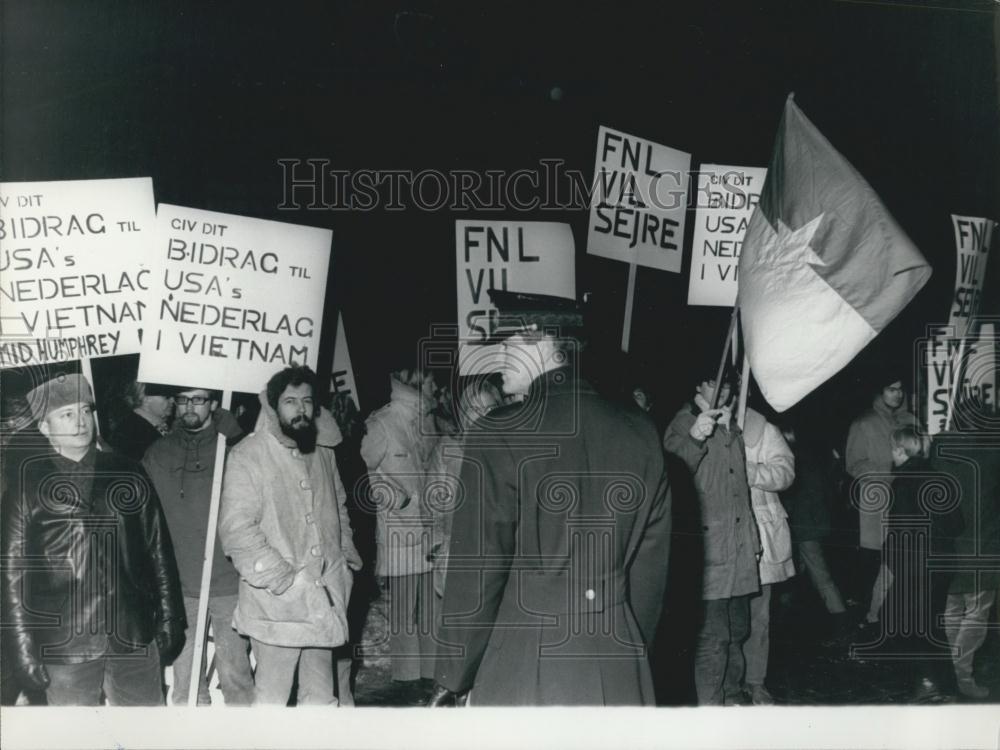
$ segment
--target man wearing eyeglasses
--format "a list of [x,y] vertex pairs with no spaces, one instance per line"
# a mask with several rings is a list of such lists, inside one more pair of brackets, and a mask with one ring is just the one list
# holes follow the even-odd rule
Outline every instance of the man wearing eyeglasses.
[[[215,392],[198,388],[178,391],[173,400],[176,406],[174,429],[147,449],[143,462],[161,499],[174,544],[184,599],[188,630],[183,649],[173,664],[172,702],[177,705],[187,705],[194,648],[199,635],[195,632],[216,453],[217,435],[223,434],[231,445],[243,435],[233,415],[218,407],[218,397]],[[248,641],[232,629],[231,620],[237,603],[239,576],[233,565],[225,556],[217,536],[210,584],[208,610],[211,619],[220,684],[226,705],[249,705],[253,696],[253,679],[248,654]],[[199,706],[211,704],[206,678],[202,675],[198,699]]]

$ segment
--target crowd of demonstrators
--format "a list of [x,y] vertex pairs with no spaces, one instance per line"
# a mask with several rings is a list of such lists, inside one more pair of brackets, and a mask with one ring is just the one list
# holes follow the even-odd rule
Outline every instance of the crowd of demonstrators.
[[[797,570],[806,573],[829,617],[829,631],[805,634],[820,647],[904,663],[908,701],[988,698],[974,664],[995,604],[1000,572],[987,566],[1000,555],[1000,452],[979,434],[978,405],[958,402],[954,428],[928,441],[906,409],[903,382],[890,372],[846,436],[845,466],[839,466],[837,436],[804,422],[736,408],[737,379],[703,379],[672,419],[657,426],[666,398],[629,372],[614,402],[598,394],[579,366],[585,343],[580,305],[542,295],[490,291],[502,314],[518,322],[500,329],[501,372],[436,384],[430,373],[412,365],[390,372],[391,400],[364,419],[349,393],[333,394],[329,410],[319,407],[320,390],[311,369],[291,366],[274,374],[253,408],[222,409],[212,389],[134,383],[123,396],[129,411],[113,423],[108,446],[96,435],[91,386],[81,375],[60,375],[35,388],[19,403],[6,393],[4,416],[18,432],[3,444],[3,702],[8,705],[22,690],[30,701],[61,705],[161,705],[163,667],[173,664],[173,703],[187,703],[195,650],[197,617],[219,435],[227,443],[218,528],[206,604],[225,705],[354,705],[352,675],[370,601],[385,597],[391,678],[418,688],[430,705],[652,705],[670,681],[684,703],[684,671],[663,672],[649,656],[670,651],[690,674],[690,693],[699,705],[766,705],[776,702],[767,684],[769,656],[788,642],[770,638],[771,613]],[[831,512],[846,494],[858,514],[858,535],[850,549],[830,547]],[[828,561],[861,556],[866,600],[853,609]],[[660,611],[692,628],[663,628]],[[204,678],[196,702],[211,702]]]

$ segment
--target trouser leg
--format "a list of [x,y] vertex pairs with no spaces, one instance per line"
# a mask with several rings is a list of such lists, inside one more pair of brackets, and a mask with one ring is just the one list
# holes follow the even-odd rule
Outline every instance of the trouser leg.
[[110,653],[105,658],[105,666],[103,683],[105,695],[110,706],[157,706],[165,704],[161,685],[160,656],[155,640],[145,647],[141,647],[130,653]]
[[758,594],[750,597],[749,604],[749,635],[743,646],[742,652],[745,659],[746,676],[745,681],[747,685],[763,685],[766,677],[769,653],[769,630],[770,608],[772,584],[764,584]]
[[724,688],[724,698],[733,698],[739,696],[742,692],[742,684],[744,679],[746,664],[743,652],[743,645],[750,633],[750,624],[749,595],[729,598],[727,610],[729,625],[728,657],[725,669]]
[[104,657],[78,664],[45,664],[50,678],[50,683],[46,691],[48,706],[97,706],[101,704],[102,686],[104,678]]
[[979,591],[974,593],[949,595],[945,612],[945,621],[947,637],[952,649],[952,661],[956,678],[960,682],[973,682],[973,671],[975,654],[985,640],[990,609],[993,605],[996,591]]
[[251,647],[256,663],[253,705],[287,705],[290,695],[296,667],[300,657],[301,649],[284,647],[266,644],[251,638]]
[[830,614],[839,614],[845,612],[846,608],[840,592],[828,568],[820,541],[811,540],[800,543],[800,557],[806,569],[826,608]]
[[728,610],[729,598],[703,601],[703,620],[697,641],[695,653],[695,682],[699,705],[723,705],[723,684],[726,672],[729,637],[729,615]]
[[299,662],[298,677],[298,705],[330,705],[336,703],[333,680],[333,658],[332,649],[326,648],[302,648]]
[[[181,651],[172,664],[173,674],[173,682],[171,694],[171,704],[182,706],[187,704],[188,700],[194,650],[198,636],[196,632],[197,624],[198,598],[185,596],[184,601],[185,614],[188,626],[185,632],[185,640]],[[209,705],[211,701],[206,680],[204,679],[205,667],[205,650],[203,650],[203,659],[200,667],[202,676],[199,683],[198,705]]]
[[247,638],[239,634],[232,626],[232,616],[238,602],[238,594],[223,596],[211,597],[209,602],[215,650],[215,662],[225,703],[230,706],[250,706],[253,700],[254,690],[254,680],[249,657],[249,643]]
[[420,645],[417,629],[418,575],[393,576],[389,580],[389,605],[390,651],[392,679],[406,681],[419,679],[421,670],[419,661],[420,653]]
[[875,622],[879,620],[882,606],[885,601],[888,589],[892,586],[893,580],[893,574],[883,562],[879,568],[878,574],[873,585],[870,597],[870,604],[867,616],[868,622]]

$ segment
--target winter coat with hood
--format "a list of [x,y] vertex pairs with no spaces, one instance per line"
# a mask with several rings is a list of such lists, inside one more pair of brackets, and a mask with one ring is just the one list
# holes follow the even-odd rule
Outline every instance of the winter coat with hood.
[[683,460],[693,477],[700,508],[704,550],[702,594],[704,600],[728,598],[758,592],[759,580],[756,555],[761,548],[750,502],[743,433],[733,420],[727,425],[717,425],[711,436],[702,442],[690,436],[690,430],[703,408],[693,401],[678,412],[667,427],[663,443],[664,449]]
[[359,570],[362,564],[354,545],[345,503],[346,495],[336,464],[334,449],[342,437],[332,416],[324,409],[317,418],[318,437],[315,451],[304,455],[280,429],[277,415],[262,392],[260,399],[262,407],[254,432],[232,449],[226,465],[219,524],[221,544],[240,574],[239,602],[232,621],[237,631],[267,644],[291,647],[336,647],[348,640],[347,608],[353,581],[351,570]]
[[901,407],[895,410],[888,408],[880,393],[874,400],[871,408],[856,419],[851,425],[847,440],[845,459],[847,472],[857,481],[857,486],[852,488],[852,501],[859,506],[859,541],[863,549],[881,550],[885,535],[885,516],[888,506],[883,501],[884,494],[872,486],[892,482],[892,457],[891,434],[898,428],[916,425],[916,417]]
[[[217,408],[206,428],[195,433],[184,430],[177,419],[173,430],[150,446],[142,462],[158,493],[173,541],[183,592],[186,597],[198,597],[201,589],[201,580],[216,455],[217,436],[222,433],[232,445],[242,436],[243,432],[232,413]],[[210,584],[210,596],[231,596],[237,594],[239,577],[231,562],[226,558],[217,535]]]
[[762,554],[758,564],[761,584],[770,584],[786,580],[795,574],[788,516],[777,493],[790,487],[795,477],[795,463],[792,451],[776,426],[767,422],[763,416],[752,409],[747,409],[744,427],[744,436],[747,466],[747,473],[752,505],[762,549]]
[[[361,445],[361,454],[369,470],[372,494],[377,510],[376,544],[377,548],[376,576],[401,576],[425,573],[431,570],[433,518],[425,498],[428,482],[432,480],[436,439],[431,421],[428,417],[426,400],[420,391],[393,379],[391,383],[391,399],[388,404],[370,415],[366,423],[367,431]],[[437,481],[444,481],[444,476],[438,476]]]

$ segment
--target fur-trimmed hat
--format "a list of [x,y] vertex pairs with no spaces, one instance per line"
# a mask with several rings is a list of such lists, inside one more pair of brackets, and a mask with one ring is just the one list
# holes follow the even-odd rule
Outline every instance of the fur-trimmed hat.
[[52,411],[65,406],[79,403],[92,404],[94,400],[91,385],[83,375],[77,374],[61,374],[31,390],[27,395],[27,399],[32,416],[36,421],[40,421]]

